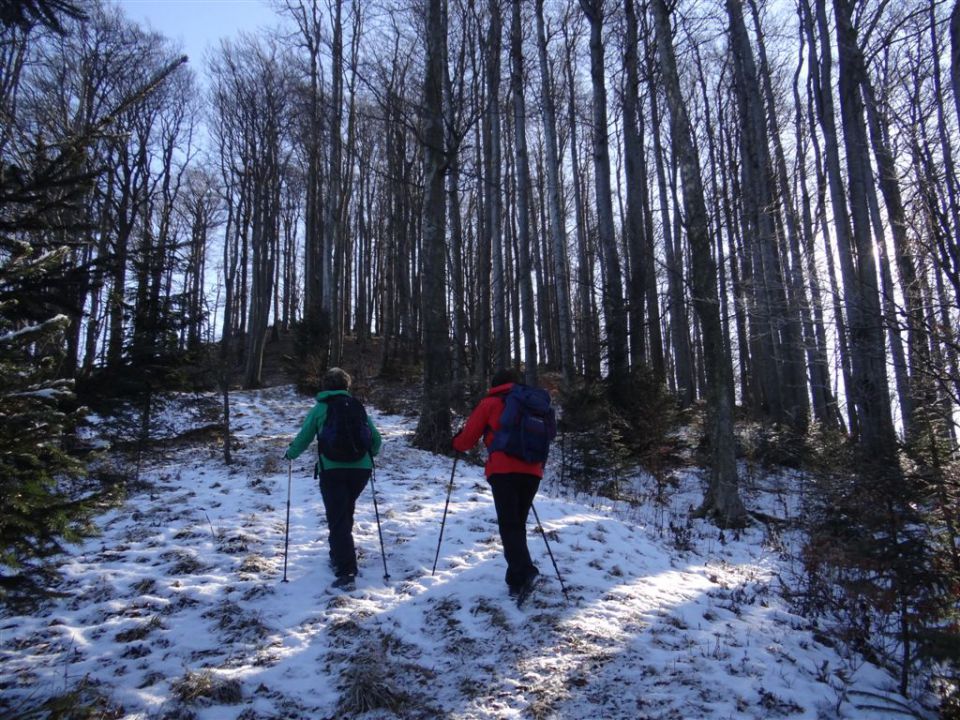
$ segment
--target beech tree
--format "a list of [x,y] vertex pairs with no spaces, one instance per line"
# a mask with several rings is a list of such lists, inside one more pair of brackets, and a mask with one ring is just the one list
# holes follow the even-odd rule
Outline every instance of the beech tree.
[[537,385],[538,373],[538,357],[534,316],[535,312],[533,290],[531,220],[530,201],[531,195],[529,162],[526,138],[527,134],[522,22],[521,0],[512,0],[511,44],[511,91],[513,99],[514,148],[516,156],[517,196],[517,241],[519,253],[518,281],[520,292],[521,327],[524,339],[524,374],[527,384]]
[[739,495],[733,432],[733,403],[732,370],[729,356],[725,353],[720,320],[716,283],[717,274],[710,238],[699,161],[686,108],[682,99],[670,24],[670,16],[664,0],[653,0],[652,7],[658,52],[671,120],[671,140],[674,154],[680,164],[687,235],[691,245],[693,302],[703,328],[704,342],[704,358],[707,371],[708,429],[711,445],[710,483],[703,503],[697,513],[713,517],[723,527],[737,527],[746,523],[746,512]]
[[629,402],[625,385],[629,367],[626,317],[623,302],[623,286],[621,265],[615,239],[608,140],[607,104],[603,42],[604,0],[580,0],[581,7],[590,23],[590,40],[591,74],[593,93],[593,139],[595,195],[597,214],[597,231],[602,260],[604,317],[607,339],[611,398],[616,402]]
[[544,130],[545,161],[547,180],[547,198],[545,203],[549,208],[549,228],[550,254],[555,285],[561,370],[565,384],[569,386],[573,382],[574,368],[573,345],[571,307],[569,289],[566,218],[561,199],[561,175],[557,121],[556,102],[554,98],[554,86],[548,55],[543,6],[543,0],[535,0],[538,58],[539,62],[541,99],[540,105]]
[[426,49],[423,95],[422,133],[424,165],[424,195],[422,215],[423,247],[423,287],[421,306],[424,324],[424,349],[423,401],[415,439],[418,446],[437,451],[446,451],[450,442],[450,355],[445,287],[446,273],[446,212],[444,187],[445,145],[443,102],[443,67],[446,46],[445,1],[441,0],[428,0],[425,17]]

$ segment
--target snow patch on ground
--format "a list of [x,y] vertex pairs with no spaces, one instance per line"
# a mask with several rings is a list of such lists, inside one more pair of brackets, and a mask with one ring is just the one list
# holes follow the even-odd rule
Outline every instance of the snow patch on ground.
[[[118,717],[218,719],[372,717],[435,718],[866,718],[903,717],[899,712],[858,708],[858,699],[870,695],[894,697],[894,681],[878,668],[818,642],[808,621],[792,613],[776,591],[786,568],[777,547],[782,541],[758,525],[734,536],[686,517],[702,493],[696,472],[682,473],[666,504],[627,507],[594,497],[564,497],[552,470],[535,504],[569,597],[565,597],[541,535],[530,522],[530,547],[545,579],[521,611],[508,599],[492,500],[480,467],[459,462],[436,573],[431,576],[452,461],[410,447],[415,420],[370,411],[384,438],[375,479],[390,581],[385,581],[370,486],[358,503],[355,530],[362,570],[354,592],[331,591],[322,503],[308,452],[289,468],[281,455],[312,403],[286,387],[232,395],[236,463],[225,467],[218,446],[179,447],[155,458],[140,477],[148,489],[102,519],[102,536],[79,547],[63,563],[65,597],[33,616],[0,615],[1,708],[16,710],[85,682],[113,701]],[[791,477],[746,475],[744,492],[751,507],[789,511]],[[288,479],[292,488],[286,582],[282,582]],[[640,488],[653,480],[639,476],[628,479]]]

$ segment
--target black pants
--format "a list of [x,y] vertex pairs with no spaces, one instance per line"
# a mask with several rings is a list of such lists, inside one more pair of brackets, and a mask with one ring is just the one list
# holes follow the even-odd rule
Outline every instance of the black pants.
[[537,574],[538,570],[531,560],[527,544],[526,522],[541,479],[536,476],[518,473],[489,475],[488,481],[491,486],[503,548],[504,556],[507,562],[506,583],[512,588],[520,587],[529,577]]
[[366,485],[371,473],[369,469],[338,468],[320,471],[320,488],[325,510],[328,528],[330,559],[335,572],[338,577],[357,574],[357,563],[355,547],[352,532],[356,502]]

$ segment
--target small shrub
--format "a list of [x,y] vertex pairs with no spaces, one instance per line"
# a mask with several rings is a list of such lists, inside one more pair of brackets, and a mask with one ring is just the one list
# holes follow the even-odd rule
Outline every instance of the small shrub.
[[740,426],[737,433],[737,455],[766,468],[776,468],[785,467],[797,469],[802,467],[809,455],[808,438],[788,427],[769,424],[745,424]]
[[603,383],[583,384],[567,390],[561,397],[560,431],[553,457],[559,453],[562,467],[561,476],[563,483],[576,491],[617,499],[632,500],[622,482],[626,468],[638,465],[653,474],[661,491],[667,487],[667,475],[673,458],[679,457],[674,430],[679,421],[676,400],[649,370],[638,368],[632,374],[627,386],[618,390],[617,397],[613,398],[609,388]]
[[900,695],[919,695],[933,688],[949,711],[960,665],[957,594],[960,581],[956,568],[955,500],[947,498],[956,488],[949,478],[949,466],[934,468],[921,463],[886,466],[859,455],[855,447],[823,433],[819,435],[811,465],[813,481],[807,511],[809,539],[803,551],[805,587],[800,590],[802,612],[830,619],[835,637],[867,658],[898,673]]

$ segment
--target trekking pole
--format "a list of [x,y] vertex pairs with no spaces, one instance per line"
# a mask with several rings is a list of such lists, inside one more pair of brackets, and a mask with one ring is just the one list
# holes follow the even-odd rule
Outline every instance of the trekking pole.
[[375,463],[371,452],[370,456],[372,467],[370,480],[378,532],[384,571],[384,579],[385,583],[389,581],[390,577],[387,568],[385,553],[384,543],[376,495],[374,478],[375,476]]
[[566,427],[561,416],[560,422],[563,423],[561,429],[561,440],[560,444],[561,448],[561,459],[560,482],[561,494],[565,488],[566,456]]
[[547,539],[545,531],[536,510],[535,506],[531,502],[531,507],[545,543],[549,555],[553,565],[558,579],[560,583],[563,594],[567,601],[571,602],[557,564]]
[[445,525],[445,521],[447,514],[453,486],[454,477],[459,455],[456,455],[454,461],[447,492],[446,500],[443,515],[438,543],[433,566],[431,576],[435,574]]
[[287,561],[288,555],[289,533],[290,512],[291,500],[292,466],[292,459],[288,463],[288,489],[286,509],[285,535],[284,556],[284,569],[282,583],[288,582],[287,577]]

